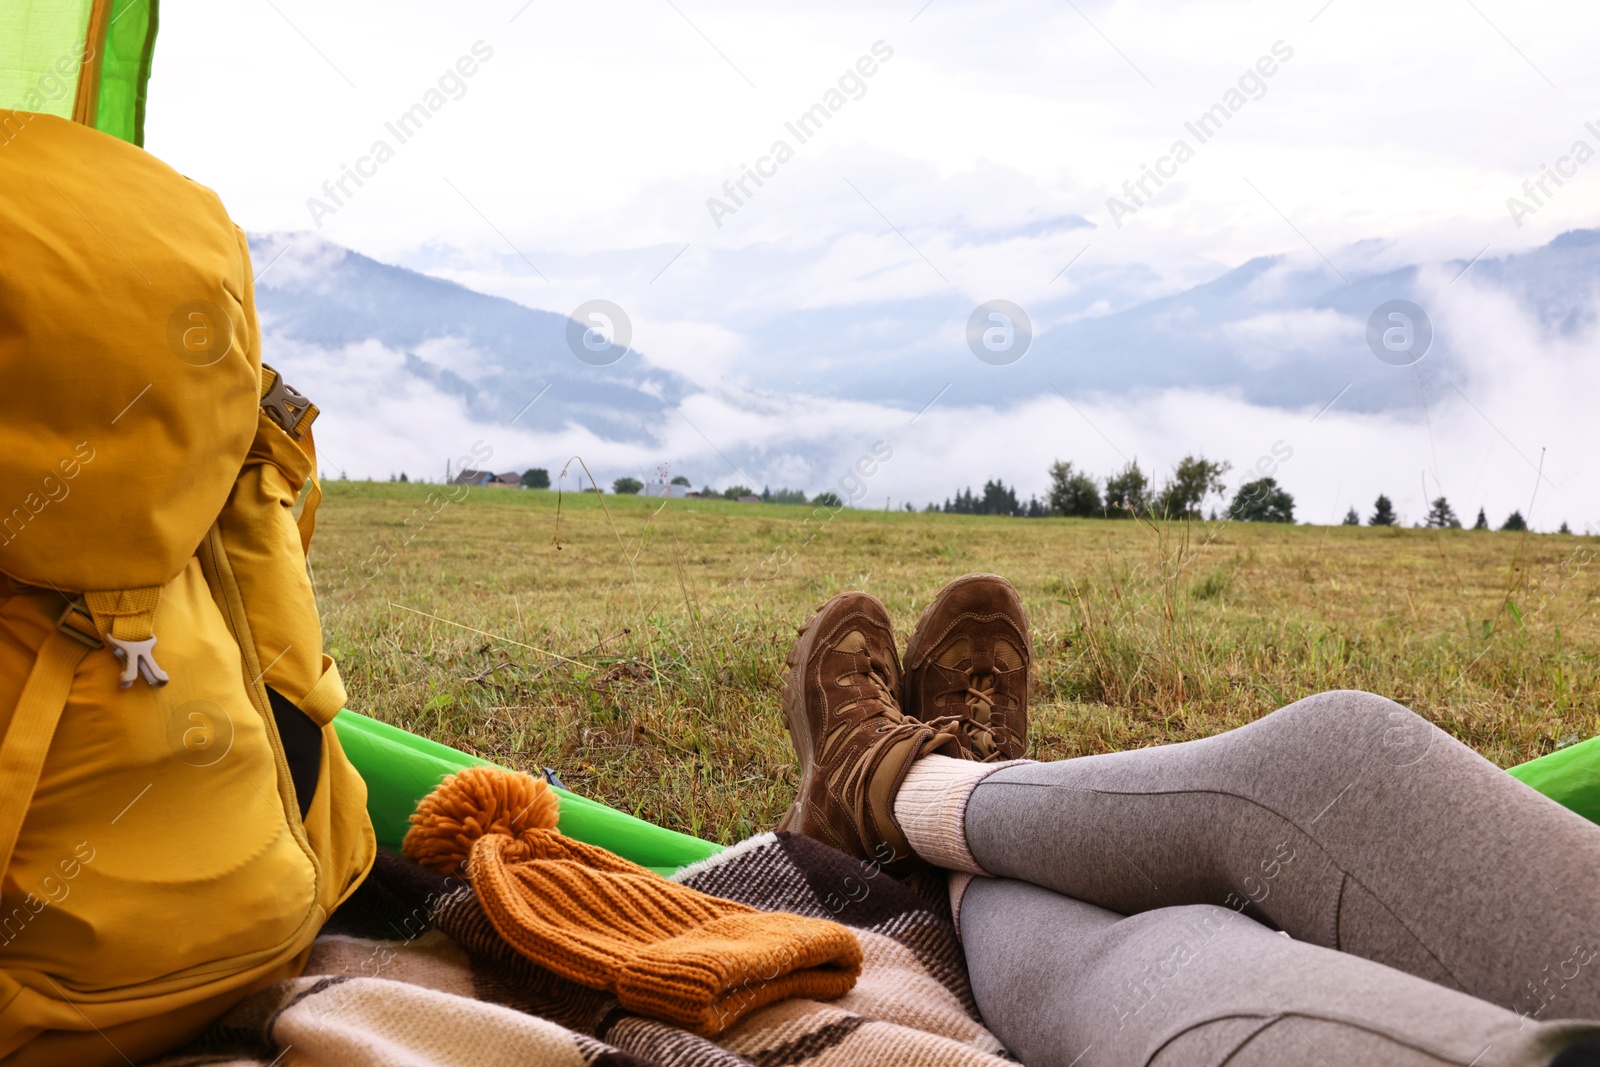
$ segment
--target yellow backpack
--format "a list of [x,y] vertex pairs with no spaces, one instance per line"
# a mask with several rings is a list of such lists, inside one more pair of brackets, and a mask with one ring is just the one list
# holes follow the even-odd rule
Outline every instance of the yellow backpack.
[[[0,147],[0,871],[0,1063],[125,1064],[179,1045],[249,992],[301,970],[319,926],[365,876],[376,852],[361,780],[344,756],[330,721],[345,700],[338,672],[325,654],[306,559],[318,494],[309,426],[317,410],[262,363],[248,245],[215,196],[135,146],[61,118],[0,110],[0,126],[19,132]],[[298,522],[293,510],[307,481],[312,485]]]

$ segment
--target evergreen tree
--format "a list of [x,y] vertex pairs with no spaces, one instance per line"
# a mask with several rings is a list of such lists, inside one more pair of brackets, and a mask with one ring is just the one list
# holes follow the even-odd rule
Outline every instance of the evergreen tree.
[[1445,497],[1441,495],[1432,502],[1424,524],[1429,528],[1446,529],[1459,529],[1462,524]]
[[1508,517],[1500,528],[1503,531],[1510,531],[1514,532],[1527,530],[1527,526],[1526,522],[1519,510],[1515,510]]
[[1472,530],[1488,530],[1489,526],[1485,511],[1481,506]]
[[985,483],[983,497],[979,505],[978,514],[1012,516],[1019,514],[1022,510],[1014,489],[1005,485],[1002,480],[993,480]]
[[1359,526],[1361,522],[1360,516],[1355,508],[1352,505],[1347,512],[1342,524],[1348,526]]
[[1564,519],[1560,525],[1557,532],[1560,534],[1569,534],[1570,536],[1571,531],[1566,521]]
[[1293,523],[1293,497],[1271,477],[1264,477],[1244,484],[1239,487],[1229,507],[1229,518],[1239,521]]
[[1392,503],[1386,495],[1380,494],[1375,501],[1375,510],[1368,520],[1368,524],[1372,526],[1394,526],[1397,521],[1397,516],[1393,510]]

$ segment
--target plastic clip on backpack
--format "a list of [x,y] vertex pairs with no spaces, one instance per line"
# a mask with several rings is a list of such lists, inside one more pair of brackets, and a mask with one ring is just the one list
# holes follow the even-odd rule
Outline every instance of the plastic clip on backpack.
[[310,403],[261,362],[248,247],[215,196],[132,145],[61,118],[27,114],[24,132],[0,148],[0,524],[0,1063],[124,1064],[178,1046],[250,991],[299,972],[322,922],[365,876],[375,851],[362,782],[344,756],[330,722],[345,696],[322,639],[305,557],[317,507]]

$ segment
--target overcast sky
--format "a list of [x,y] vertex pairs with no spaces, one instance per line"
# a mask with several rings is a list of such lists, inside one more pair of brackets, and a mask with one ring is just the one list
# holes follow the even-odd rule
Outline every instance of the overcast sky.
[[[147,148],[216,191],[250,232],[314,230],[327,240],[561,314],[598,295],[622,302],[663,360],[737,378],[737,361],[762,355],[730,322],[746,301],[797,309],[956,293],[973,303],[1002,296],[1025,305],[1073,290],[1076,271],[1127,265],[1144,299],[1207,281],[1255,256],[1282,253],[1339,270],[1510,254],[1598,221],[1600,158],[1565,179],[1516,225],[1506,203],[1581,138],[1600,147],[1600,71],[1592,59],[1600,16],[1579,0],[1311,0],[1307,2],[957,2],[758,4],[665,0],[556,4],[541,0],[473,4],[166,0],[150,93]],[[1124,190],[1182,139],[1195,151],[1133,200]],[[1205,144],[1185,127],[1233,92],[1244,102]],[[1531,429],[1559,384],[1552,378],[1499,420]],[[787,126],[814,105],[845,101],[804,144]],[[389,127],[418,102],[436,109],[403,143]],[[1479,472],[1495,434],[1452,442]],[[768,177],[731,197],[723,188],[759,162]],[[1600,500],[1584,490],[1568,519],[1600,518]],[[368,174],[360,187],[324,190],[358,162]],[[1496,490],[1508,499],[1532,489],[1527,470]],[[1582,452],[1587,440],[1569,425],[1561,447]],[[730,277],[730,266],[760,260],[756,277]],[[782,139],[793,156],[760,163]],[[1558,446],[1530,432],[1518,447]],[[1108,197],[1138,209],[1115,219]]]

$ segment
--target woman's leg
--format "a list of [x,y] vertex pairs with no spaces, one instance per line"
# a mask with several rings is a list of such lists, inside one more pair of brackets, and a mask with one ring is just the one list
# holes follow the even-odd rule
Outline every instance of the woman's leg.
[[983,773],[973,765],[930,758],[913,767],[894,808],[915,848],[933,862],[1028,882],[1126,915],[1179,905],[1237,907],[1301,941],[1365,957],[1536,1019],[1600,1017],[1600,828],[1531,790],[1402,706],[1369,693],[1333,692],[1302,700],[1243,728],[1199,741],[1050,763],[1008,766],[983,779],[952,812],[950,788],[938,786],[939,766],[957,775]]
[[1033,1067],[1153,1064],[1157,1067],[1280,1067],[1285,1064],[1380,1064],[1386,1067],[1545,1067],[1559,1050],[1600,1025],[1528,1021],[1511,1012],[1367,960],[1290,940],[1227,908],[1204,905],[1162,908],[1127,918],[1025,882],[978,878],[961,895],[959,918],[974,994],[986,1024],[1014,1056]]

